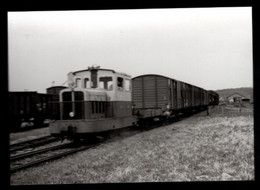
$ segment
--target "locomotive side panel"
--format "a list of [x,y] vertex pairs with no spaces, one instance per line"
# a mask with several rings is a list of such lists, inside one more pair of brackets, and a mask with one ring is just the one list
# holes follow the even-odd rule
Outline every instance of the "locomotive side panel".
[[132,115],[132,102],[126,101],[114,101],[113,103],[112,101],[113,113],[113,117],[128,117]]

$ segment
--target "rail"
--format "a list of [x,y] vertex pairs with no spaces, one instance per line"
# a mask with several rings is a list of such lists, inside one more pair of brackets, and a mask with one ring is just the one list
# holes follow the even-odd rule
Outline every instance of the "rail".
[[43,163],[55,160],[68,155],[74,154],[74,153],[82,151],[99,145],[99,143],[90,145],[85,145],[75,148],[73,148],[64,152],[58,153],[50,156],[44,157],[39,159],[24,163],[25,164],[20,164],[16,166],[10,168],[10,172],[13,173],[17,171],[32,167]]

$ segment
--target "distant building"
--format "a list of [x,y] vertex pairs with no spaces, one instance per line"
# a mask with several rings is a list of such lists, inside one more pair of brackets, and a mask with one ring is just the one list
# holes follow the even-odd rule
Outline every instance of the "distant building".
[[225,103],[225,99],[223,97],[219,97],[219,104],[221,104]]
[[241,101],[246,102],[250,102],[250,99],[245,97],[245,96],[242,95],[238,93],[235,93],[227,97],[226,98],[229,103],[238,102],[243,102]]
[[245,103],[250,103],[250,98],[242,98],[241,101]]

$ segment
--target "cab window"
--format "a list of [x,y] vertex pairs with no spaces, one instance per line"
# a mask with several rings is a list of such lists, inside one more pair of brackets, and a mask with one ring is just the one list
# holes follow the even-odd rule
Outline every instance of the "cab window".
[[99,88],[107,90],[113,90],[113,79],[110,75],[110,77],[100,77],[99,80]]
[[117,77],[117,89],[119,90],[123,90],[123,78],[121,77]]
[[76,87],[81,87],[81,78],[76,78],[75,81]]
[[90,88],[90,83],[89,78],[84,78],[84,88]]

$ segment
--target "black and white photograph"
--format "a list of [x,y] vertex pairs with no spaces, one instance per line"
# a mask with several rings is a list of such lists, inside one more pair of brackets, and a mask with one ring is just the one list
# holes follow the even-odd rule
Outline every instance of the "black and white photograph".
[[148,183],[153,182],[200,182],[255,181],[253,67],[253,46],[252,7],[164,8],[134,9],[85,10],[7,11],[8,55],[8,115],[10,186],[64,184]]

